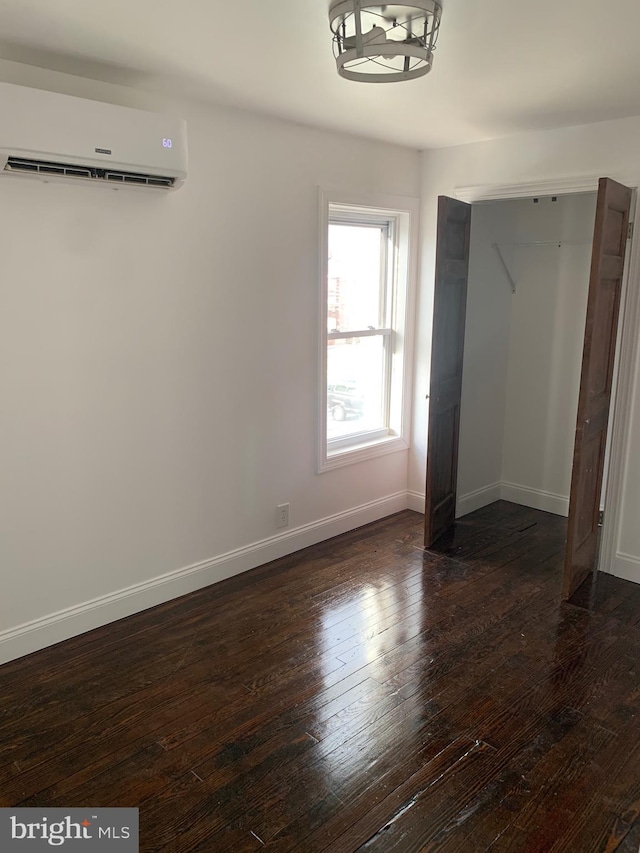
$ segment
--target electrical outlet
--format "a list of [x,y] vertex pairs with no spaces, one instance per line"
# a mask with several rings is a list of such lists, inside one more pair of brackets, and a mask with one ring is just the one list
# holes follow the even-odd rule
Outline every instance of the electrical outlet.
[[289,524],[289,503],[285,503],[277,506],[276,519],[276,526],[279,528],[287,527]]

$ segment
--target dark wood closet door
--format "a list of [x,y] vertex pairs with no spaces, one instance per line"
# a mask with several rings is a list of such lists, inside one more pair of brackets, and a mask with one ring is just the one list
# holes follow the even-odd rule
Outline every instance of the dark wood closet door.
[[599,185],[587,311],[570,499],[568,534],[563,591],[563,599],[567,599],[596,567],[598,548],[598,523],[611,395],[622,284],[632,191],[610,179],[602,178]]
[[425,526],[425,548],[429,546],[453,524],[455,519],[460,411],[465,324],[471,214],[471,205],[443,196],[439,198],[435,282],[427,459]]

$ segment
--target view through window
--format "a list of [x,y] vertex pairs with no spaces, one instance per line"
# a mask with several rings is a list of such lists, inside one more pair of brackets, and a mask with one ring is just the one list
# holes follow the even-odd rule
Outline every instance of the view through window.
[[338,191],[329,193],[321,190],[321,288],[319,376],[318,472],[408,448],[411,392],[412,285],[417,269],[416,247],[419,203],[417,199],[386,196],[370,196],[370,203],[349,201]]
[[392,289],[390,267],[393,256],[393,222],[376,217],[367,217],[332,213],[330,214],[328,243],[329,251],[327,293],[327,442],[338,442],[346,438],[362,437],[389,428],[389,388],[392,330],[390,324]]

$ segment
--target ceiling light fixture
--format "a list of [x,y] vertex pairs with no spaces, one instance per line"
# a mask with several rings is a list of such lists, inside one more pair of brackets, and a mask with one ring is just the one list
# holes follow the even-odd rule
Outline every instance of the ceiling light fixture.
[[442,0],[408,0],[402,3],[388,4],[373,3],[366,0],[332,0],[329,15],[338,74],[346,79],[367,82],[391,82],[413,79],[426,75],[432,68],[434,50],[439,30],[442,11]]

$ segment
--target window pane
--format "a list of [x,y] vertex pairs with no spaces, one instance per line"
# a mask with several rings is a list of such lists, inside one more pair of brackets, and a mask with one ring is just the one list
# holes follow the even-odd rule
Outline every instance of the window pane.
[[328,332],[380,328],[382,324],[381,311],[381,267],[382,239],[386,229],[379,226],[346,225],[333,223],[329,225],[328,306]]
[[368,337],[329,341],[327,357],[327,436],[329,440],[386,427],[383,411],[384,395],[384,336]]

